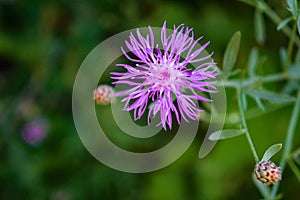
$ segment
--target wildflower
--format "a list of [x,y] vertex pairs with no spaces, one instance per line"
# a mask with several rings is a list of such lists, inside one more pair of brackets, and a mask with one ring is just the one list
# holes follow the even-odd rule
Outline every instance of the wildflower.
[[98,88],[94,90],[94,100],[95,100],[97,104],[102,105],[109,105],[107,104],[111,103],[114,91],[114,90],[111,86],[107,85],[101,85],[97,87]]
[[254,173],[257,179],[258,180],[265,184],[273,184],[281,180],[281,173],[280,168],[276,166],[273,162],[269,161],[265,161],[263,160],[256,164],[254,171]]
[[41,143],[47,135],[48,133],[49,128],[49,124],[48,121],[42,118],[38,118],[40,119],[35,119],[26,123],[23,127],[22,130],[22,137],[24,141],[28,144],[32,146],[35,146]]
[[[151,26],[148,33],[145,38],[141,35],[139,29],[136,30],[137,38],[131,33],[129,37],[129,41],[125,41],[127,48],[135,57],[129,56],[121,46],[121,49],[126,58],[130,61],[134,62],[135,66],[124,64],[117,64],[117,66],[123,67],[128,72],[112,72],[112,79],[117,80],[112,84],[126,84],[132,88],[120,92],[114,95],[119,96],[128,95],[121,100],[125,103],[124,110],[129,111],[134,110],[134,120],[140,119],[144,113],[149,102],[154,102],[149,106],[148,119],[148,125],[150,122],[150,118],[158,114],[160,115],[160,124],[166,130],[168,125],[172,129],[172,112],[175,116],[179,125],[181,117],[186,121],[199,119],[199,115],[203,110],[199,109],[194,101],[198,100],[207,102],[212,100],[200,96],[199,92],[216,92],[214,85],[215,81],[207,81],[213,79],[218,75],[217,70],[214,66],[215,62],[211,59],[212,53],[204,57],[200,57],[200,53],[202,53],[209,44],[209,42],[205,43],[202,47],[195,49],[196,44],[200,41],[202,37],[194,40],[193,30],[187,27],[185,28],[183,24],[177,27],[174,26],[174,30],[171,35],[167,35],[166,31],[166,21],[161,30],[161,39],[162,49],[158,48],[158,43],[155,44],[155,38]],[[197,65],[194,69],[189,64]]]

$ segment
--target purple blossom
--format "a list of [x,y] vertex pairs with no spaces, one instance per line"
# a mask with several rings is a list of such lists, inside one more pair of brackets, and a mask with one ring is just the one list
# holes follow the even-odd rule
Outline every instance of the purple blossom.
[[[125,41],[127,48],[134,56],[130,57],[128,53],[121,47],[122,52],[127,59],[136,64],[132,66],[127,64],[116,64],[128,71],[124,72],[112,72],[112,79],[117,80],[112,84],[125,84],[131,87],[114,95],[119,96],[127,95],[121,100],[125,103],[124,110],[129,111],[134,110],[134,120],[140,119],[148,107],[148,103],[153,102],[149,107],[148,118],[148,124],[150,123],[150,119],[158,114],[160,115],[160,124],[166,130],[168,125],[171,130],[172,126],[172,114],[173,112],[179,125],[181,117],[186,121],[199,119],[199,115],[203,110],[199,109],[194,101],[198,100],[208,102],[212,100],[203,97],[198,93],[205,92],[218,92],[214,85],[216,81],[212,81],[218,74],[214,61],[211,59],[212,53],[203,57],[199,56],[211,42],[206,43],[196,50],[195,45],[203,38],[201,37],[194,41],[194,34],[191,28],[185,28],[183,24],[178,27],[174,26],[174,32],[167,36],[166,21],[161,30],[161,43],[162,47],[160,50],[158,43],[156,43],[152,29],[148,27],[149,33],[144,38],[138,29],[136,30],[137,38],[131,33],[129,37],[129,41]],[[189,64],[197,66],[193,69]]]
[[48,133],[49,125],[47,120],[42,118],[38,118],[40,119],[35,119],[26,123],[23,127],[22,130],[22,136],[24,141],[28,144],[32,146],[35,146],[41,143],[47,135]]

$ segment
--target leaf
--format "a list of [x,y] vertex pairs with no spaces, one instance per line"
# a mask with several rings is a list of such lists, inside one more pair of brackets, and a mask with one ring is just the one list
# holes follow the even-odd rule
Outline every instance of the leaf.
[[231,73],[227,75],[227,77],[234,76],[240,73],[241,71],[241,69],[234,69],[234,70],[230,72]]
[[286,48],[282,47],[280,47],[279,51],[280,57],[281,65],[284,66],[287,58],[287,52]]
[[263,111],[265,111],[265,108],[263,104],[259,98],[258,97],[254,97],[255,100],[259,108]]
[[268,148],[264,154],[262,159],[261,160],[267,161],[273,157],[277,152],[279,152],[282,147],[282,144],[280,143],[278,144],[272,145],[272,146]]
[[267,90],[259,89],[249,89],[251,90],[247,90],[246,93],[254,98],[258,98],[266,100],[270,102],[286,103],[294,101],[294,98],[289,96],[285,94],[281,94],[272,92]]
[[248,73],[250,76],[254,76],[255,74],[256,69],[258,65],[258,59],[259,53],[257,48],[255,47],[251,49],[248,62]]
[[287,18],[286,19],[279,23],[277,27],[277,31],[281,30],[282,28],[286,26],[289,22],[293,20],[293,17],[292,16]]
[[286,0],[288,5],[288,8],[292,10],[296,9],[294,7],[294,0]]
[[294,91],[297,91],[298,87],[299,87],[297,81],[293,80],[289,80],[285,85],[283,89],[280,91],[285,94],[290,94]]
[[242,104],[243,110],[247,110],[247,98],[245,93],[242,93],[242,97],[241,95],[242,99],[240,100],[242,100]]
[[300,148],[298,148],[293,154],[293,158],[295,162],[299,165],[300,165]]
[[298,15],[297,21],[297,25],[299,36],[300,34],[300,17]]
[[239,50],[241,37],[241,34],[238,30],[231,38],[227,46],[223,59],[223,67],[224,75],[227,76],[231,73],[232,69],[234,66],[236,62]]
[[265,41],[265,34],[266,36],[265,29],[265,22],[264,20],[262,11],[258,9],[256,9],[254,17],[254,25],[256,41],[260,44],[263,44]]
[[299,79],[300,77],[300,65],[294,64],[296,65],[291,66],[288,70],[288,74],[289,78],[294,79]]
[[288,10],[290,10],[294,17],[295,15],[296,17],[298,8],[297,1],[293,0],[287,0],[288,8]]
[[236,130],[234,129],[229,129],[225,130],[220,130],[213,133],[209,136],[209,140],[215,141],[225,139],[232,138],[240,135],[245,134],[245,130],[243,129]]

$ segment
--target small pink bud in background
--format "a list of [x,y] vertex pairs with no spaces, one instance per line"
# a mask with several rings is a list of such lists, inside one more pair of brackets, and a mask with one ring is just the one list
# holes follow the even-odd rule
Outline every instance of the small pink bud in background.
[[107,105],[111,103],[113,96],[114,90],[111,86],[107,85],[99,85],[94,91],[94,100],[95,100],[97,104],[102,105]]

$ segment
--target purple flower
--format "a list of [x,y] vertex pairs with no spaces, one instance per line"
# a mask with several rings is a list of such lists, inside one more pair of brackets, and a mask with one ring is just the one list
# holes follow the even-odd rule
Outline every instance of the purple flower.
[[48,133],[49,125],[47,120],[42,118],[38,118],[40,119],[35,119],[26,123],[23,127],[22,132],[22,136],[25,142],[32,146],[35,146],[41,143],[47,135]]
[[[201,57],[200,55],[211,42],[205,43],[202,47],[195,49],[196,44],[203,38],[194,39],[193,29],[185,28],[183,24],[178,27],[174,26],[174,32],[167,36],[166,21],[161,30],[161,40],[162,48],[160,49],[155,41],[154,35],[152,30],[149,26],[149,33],[144,37],[141,35],[139,29],[136,30],[137,38],[131,33],[129,37],[129,41],[125,41],[127,48],[134,56],[131,58],[121,46],[121,49],[126,58],[130,61],[134,62],[135,66],[124,64],[116,64],[128,71],[124,72],[112,72],[112,79],[117,80],[112,84],[125,84],[130,86],[130,89],[119,92],[114,95],[119,96],[127,95],[121,100],[125,103],[124,110],[129,111],[134,110],[134,120],[140,119],[145,111],[149,102],[154,102],[149,106],[148,119],[148,124],[150,123],[150,119],[159,113],[161,122],[157,125],[162,125],[166,131],[167,125],[172,129],[172,114],[173,112],[179,125],[181,117],[186,121],[199,119],[199,115],[203,110],[199,109],[195,103],[198,100],[207,102],[212,100],[200,96],[199,92],[215,92],[218,90],[214,87],[215,81],[209,81],[218,75],[217,69],[214,62],[211,58],[212,54]],[[195,69],[188,64],[194,64]]]

